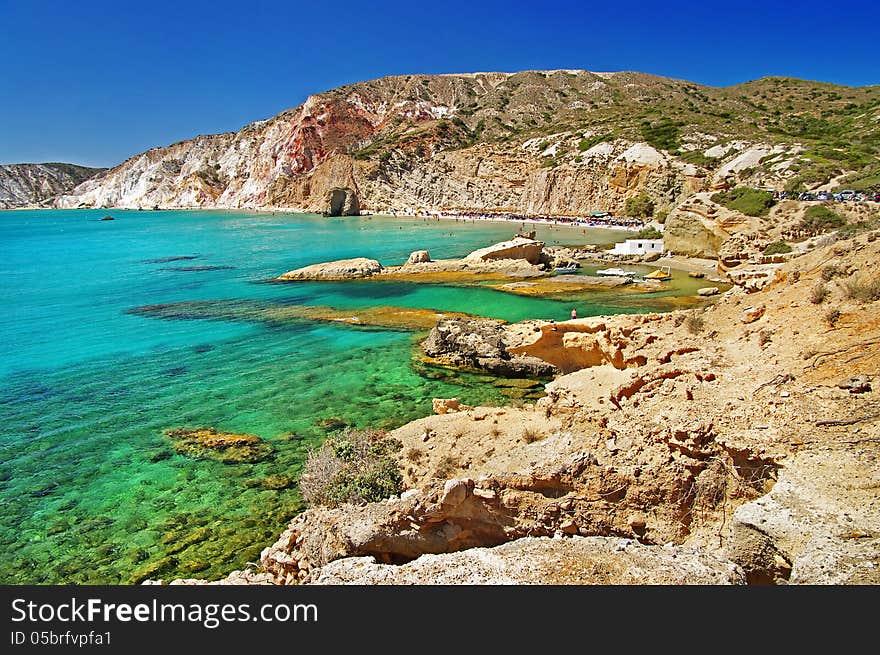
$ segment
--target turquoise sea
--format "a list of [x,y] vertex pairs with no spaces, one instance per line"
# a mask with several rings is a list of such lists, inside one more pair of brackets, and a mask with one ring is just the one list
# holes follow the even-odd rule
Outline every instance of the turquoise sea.
[[[479,247],[510,238],[519,224],[380,217],[325,218],[313,215],[201,211],[40,210],[0,212],[0,289],[6,307],[0,322],[0,584],[125,584],[149,578],[195,577],[216,578],[256,560],[302,506],[296,488],[270,489],[262,481],[273,475],[297,476],[305,454],[339,425],[392,428],[431,412],[431,398],[456,396],[469,405],[515,403],[492,378],[425,367],[412,359],[424,334],[297,319],[264,321],[265,313],[280,308],[323,306],[344,309],[396,306],[467,312],[514,321],[529,318],[565,320],[575,305],[580,315],[669,309],[670,297],[693,292],[694,282],[677,276],[666,293],[637,295],[606,292],[558,300],[519,297],[483,287],[364,282],[279,284],[266,282],[287,270],[322,261],[366,255],[387,264],[401,264],[412,250],[427,249],[435,259],[461,256]],[[163,431],[187,425],[258,435],[274,447],[274,457],[252,465],[189,459],[174,452]],[[605,243],[623,238],[624,232],[540,226],[537,235],[551,244]],[[135,308],[170,303],[179,310],[150,315]]]

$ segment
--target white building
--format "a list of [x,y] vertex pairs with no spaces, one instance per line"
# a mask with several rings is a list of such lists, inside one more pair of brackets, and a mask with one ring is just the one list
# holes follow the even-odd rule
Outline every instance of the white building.
[[654,253],[658,253],[662,254],[664,251],[662,239],[628,239],[621,243],[615,243],[614,247],[610,252],[615,255],[642,255]]

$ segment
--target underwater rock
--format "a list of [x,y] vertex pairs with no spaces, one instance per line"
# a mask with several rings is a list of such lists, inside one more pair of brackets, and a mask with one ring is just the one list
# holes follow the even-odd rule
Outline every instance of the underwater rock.
[[224,463],[252,463],[264,460],[272,454],[272,447],[260,438],[254,435],[219,432],[213,428],[176,428],[165,431],[165,435],[169,437],[176,452],[191,459],[210,459]]
[[340,417],[333,416],[317,420],[312,424],[327,431],[338,431],[350,427],[350,423],[346,420]]
[[191,266],[165,267],[158,270],[164,271],[191,272],[217,271],[220,270],[234,270],[235,266],[223,265],[205,265],[203,266]]
[[280,490],[290,488],[296,484],[296,480],[289,476],[281,474],[266,476],[261,482],[262,486],[267,489],[276,490]]
[[186,255],[184,256],[170,256],[158,258],[143,260],[142,264],[143,263],[167,263],[171,262],[180,261],[193,260],[198,258],[198,255]]

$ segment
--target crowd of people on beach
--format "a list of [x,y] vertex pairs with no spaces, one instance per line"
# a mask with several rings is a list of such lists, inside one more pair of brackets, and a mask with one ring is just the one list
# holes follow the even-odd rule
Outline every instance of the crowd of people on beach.
[[641,219],[615,216],[608,212],[592,212],[587,215],[557,215],[535,214],[484,210],[480,211],[472,210],[399,210],[391,207],[387,213],[392,216],[410,216],[432,218],[447,218],[470,220],[503,220],[515,222],[545,223],[555,225],[567,225],[577,227],[611,227],[621,229],[642,229],[645,224]]

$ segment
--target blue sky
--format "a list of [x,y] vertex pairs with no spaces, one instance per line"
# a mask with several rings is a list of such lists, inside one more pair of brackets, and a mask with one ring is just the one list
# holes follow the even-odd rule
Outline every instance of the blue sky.
[[247,2],[187,0],[115,1],[0,0],[0,163],[60,161],[107,167],[146,149],[202,134],[232,131],[302,102],[308,95],[345,84],[393,74],[572,68],[600,71],[639,70],[720,87],[768,75],[784,75],[851,85],[880,84],[878,16],[875,6],[865,1],[741,2],[634,2],[508,1],[382,2],[251,0]]

